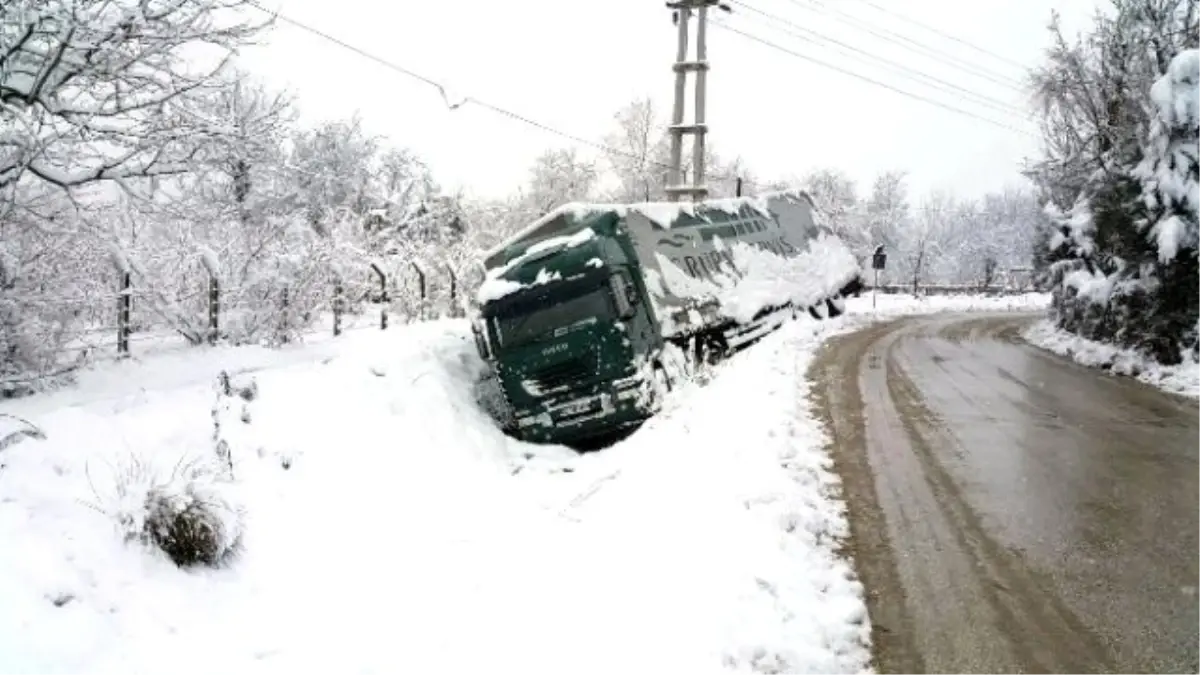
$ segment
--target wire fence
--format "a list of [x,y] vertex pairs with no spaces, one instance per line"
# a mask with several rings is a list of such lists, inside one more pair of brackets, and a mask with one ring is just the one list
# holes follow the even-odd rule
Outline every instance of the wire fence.
[[400,269],[387,270],[375,263],[367,265],[358,279],[319,278],[298,289],[279,283],[255,283],[242,286],[224,284],[203,267],[197,277],[184,279],[172,293],[150,287],[139,287],[130,271],[118,272],[116,288],[82,295],[38,298],[37,305],[59,309],[60,319],[29,323],[19,337],[23,343],[46,354],[34,367],[18,368],[16,340],[12,334],[0,335],[0,398],[24,395],[40,388],[40,383],[68,374],[85,365],[128,358],[137,352],[221,344],[265,344],[278,346],[323,333],[335,338],[349,331],[384,330],[412,322],[465,316],[473,304],[472,290],[482,279],[482,273],[457,270],[452,265],[411,262]]

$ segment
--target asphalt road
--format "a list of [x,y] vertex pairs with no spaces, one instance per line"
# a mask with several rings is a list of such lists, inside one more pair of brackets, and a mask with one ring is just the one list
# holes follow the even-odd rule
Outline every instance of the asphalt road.
[[1198,443],[1197,403],[1078,365],[1024,343],[1017,334],[1028,316],[945,316],[901,319],[830,342],[814,364],[819,399],[832,431],[834,462],[843,479],[851,524],[850,549],[868,594],[877,670],[891,672],[1198,672],[1198,659]]

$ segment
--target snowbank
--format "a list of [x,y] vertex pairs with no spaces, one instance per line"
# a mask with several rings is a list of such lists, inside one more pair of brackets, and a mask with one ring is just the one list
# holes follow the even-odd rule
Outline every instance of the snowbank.
[[1164,390],[1200,399],[1200,364],[1191,358],[1176,366],[1164,366],[1137,352],[1086,339],[1055,327],[1051,321],[1043,320],[1032,325],[1023,332],[1023,337],[1033,344],[1063,356],[1068,357],[1083,365],[1103,368],[1115,374],[1133,376],[1141,381]]
[[872,314],[882,317],[945,312],[998,311],[1016,311],[1039,312],[1047,310],[1050,303],[1050,293],[1030,293],[1008,296],[979,295],[917,296],[909,294],[876,294],[874,308],[870,290],[864,290],[860,297],[847,299],[847,314]]
[[[200,349],[84,373],[78,388],[0,405],[44,429],[46,440],[29,439],[4,449],[0,462],[0,672],[252,672],[393,670],[428,673],[522,672],[533,673],[861,671],[867,667],[869,629],[860,586],[834,548],[847,529],[819,432],[806,398],[805,367],[821,337],[848,324],[797,321],[721,367],[706,388],[683,387],[674,392],[664,413],[629,440],[601,453],[579,456],[562,448],[528,446],[501,435],[474,401],[470,389],[481,368],[465,321],[350,333],[335,341],[275,352],[253,349]],[[168,469],[185,456],[210,450],[214,377],[221,368],[253,372],[259,387],[250,425],[239,428],[235,470],[245,520],[238,557],[224,569],[182,571],[151,548],[123,541],[113,519],[88,505],[111,503],[121,464],[135,455]]]

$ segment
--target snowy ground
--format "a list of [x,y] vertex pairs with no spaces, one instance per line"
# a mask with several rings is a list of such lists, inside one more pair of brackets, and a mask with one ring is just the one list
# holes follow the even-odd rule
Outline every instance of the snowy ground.
[[1007,311],[1040,312],[1047,310],[1050,299],[1049,293],[1030,293],[1008,296],[970,295],[936,296],[916,296],[909,294],[892,294],[878,293],[873,300],[871,292],[867,289],[857,298],[848,299],[848,313],[865,316],[878,315],[882,317],[943,312],[968,311]]
[[[97,367],[71,389],[0,404],[0,411],[29,419],[46,431],[46,441],[26,440],[0,453],[0,672],[191,672],[372,671],[574,673],[836,672],[868,669],[869,628],[861,588],[836,546],[847,525],[807,394],[806,368],[821,340],[884,316],[947,309],[1041,309],[1037,298],[886,299],[874,313],[867,295],[849,302],[850,316],[829,322],[796,321],[721,366],[707,385],[680,387],[664,412],[627,441],[587,456],[515,442],[498,433],[473,402],[469,387],[479,368],[466,323],[445,320],[384,332],[355,331],[335,340],[281,350],[201,348]],[[238,487],[248,513],[243,552],[224,570],[181,571],[160,554],[120,540],[113,518],[115,474],[135,456],[168,471],[184,456],[210,452],[214,375],[222,368],[252,373],[261,391],[237,454]]]
[[1136,352],[1089,340],[1057,328],[1047,319],[1031,325],[1022,335],[1033,344],[1070,358],[1083,365],[1102,368],[1116,375],[1134,376],[1146,383],[1164,390],[1194,398],[1200,398],[1200,364],[1191,359],[1175,366],[1164,366]]

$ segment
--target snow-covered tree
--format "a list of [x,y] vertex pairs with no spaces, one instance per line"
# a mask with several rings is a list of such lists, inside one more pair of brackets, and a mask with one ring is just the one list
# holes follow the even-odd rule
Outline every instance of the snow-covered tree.
[[139,290],[140,306],[192,342],[203,341],[208,335],[208,282],[216,278],[226,319],[219,330],[222,337],[237,342],[256,340],[271,323],[270,316],[286,282],[278,281],[276,259],[281,253],[288,229],[297,225],[297,192],[283,169],[287,161],[284,143],[291,134],[296,110],[290,97],[253,82],[247,74],[235,71],[196,91],[196,107],[210,128],[222,130],[203,146],[190,172],[161,181],[160,189],[143,199],[122,205],[132,216],[152,223],[137,244],[122,237],[122,246],[138,271],[134,284]]
[[[1054,283],[1054,316],[1060,326],[1088,337],[1140,349],[1163,362],[1178,362],[1183,351],[1196,351],[1196,276],[1194,255],[1164,256],[1175,244],[1188,241],[1173,234],[1188,232],[1178,203],[1161,189],[1188,174],[1187,155],[1171,151],[1173,137],[1179,141],[1178,149],[1195,142],[1194,119],[1176,113],[1195,103],[1195,73],[1172,77],[1172,59],[1198,45],[1196,0],[1114,0],[1111,13],[1097,15],[1090,33],[1070,44],[1052,24],[1053,43],[1046,66],[1035,74],[1035,84],[1043,104],[1045,156],[1028,172],[1047,199],[1053,229],[1048,238],[1051,278]],[[1161,103],[1170,99],[1169,110],[1165,116]]]
[[0,7],[0,126],[5,143],[0,159],[0,188],[9,200],[22,182],[40,182],[68,190],[97,182],[186,172],[200,142],[214,131],[196,114],[188,94],[208,82],[221,66],[197,70],[188,59],[189,51],[204,45],[227,57],[263,28],[240,19],[237,10],[247,4],[238,0],[200,0],[183,3],[153,3],[128,0],[9,0]]
[[870,195],[862,206],[862,227],[869,238],[871,250],[881,245],[890,254],[896,252],[900,232],[906,229],[911,218],[904,172],[892,171],[880,174],[874,181]]
[[873,251],[871,236],[866,226],[863,210],[863,206],[859,202],[856,185],[850,177],[840,170],[831,168],[824,168],[814,170],[805,175],[799,184],[813,199],[815,204],[824,217],[826,223],[851,249],[861,261]]
[[922,283],[930,281],[935,258],[940,257],[944,244],[944,238],[961,216],[961,209],[946,192],[934,192],[921,204],[911,218],[904,219],[894,233],[896,267],[905,284],[911,286],[913,293],[918,292]]
[[665,124],[651,98],[640,98],[633,101],[615,113],[616,129],[604,137],[603,142],[609,150],[605,157],[608,168],[616,179],[618,186],[610,199],[622,203],[659,200],[663,198],[666,176],[670,159],[670,143]]
[[1142,183],[1142,198],[1149,216],[1139,227],[1156,244],[1159,262],[1167,263],[1187,255],[1195,256],[1198,240],[1198,208],[1200,204],[1200,165],[1197,146],[1200,121],[1200,95],[1197,84],[1200,79],[1200,51],[1191,48],[1177,55],[1151,88],[1150,94],[1155,110],[1142,160],[1133,174]]
[[[108,250],[123,260],[121,229],[129,230],[130,219],[103,208],[122,190],[141,199],[157,182],[193,171],[204,148],[229,130],[211,125],[199,106],[198,91],[208,85],[230,55],[264,28],[242,17],[240,0],[201,0],[185,3],[136,2],[132,0],[13,0],[0,3],[0,258],[4,267],[0,289],[0,374],[54,371],[69,354],[84,355],[84,350],[59,350],[97,319],[96,308],[104,306],[106,323],[112,324],[116,285]],[[205,55],[213,57],[207,67],[198,66]]]
[[1197,264],[1197,253],[1200,236],[1198,229],[1198,207],[1200,203],[1200,165],[1197,146],[1200,133],[1200,96],[1197,89],[1200,78],[1200,50],[1188,49],[1173,58],[1166,71],[1149,90],[1155,111],[1141,162],[1132,173],[1141,184],[1141,196],[1147,216],[1137,222],[1137,230],[1152,243],[1150,252],[1160,285],[1157,289],[1152,331],[1176,339],[1186,348],[1195,352],[1200,344],[1200,308],[1200,269]]
[[536,159],[530,171],[529,185],[526,198],[540,216],[565,203],[573,201],[587,201],[593,198],[599,177],[597,167],[593,161],[583,158],[573,149],[559,149],[545,152]]

